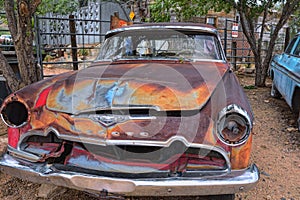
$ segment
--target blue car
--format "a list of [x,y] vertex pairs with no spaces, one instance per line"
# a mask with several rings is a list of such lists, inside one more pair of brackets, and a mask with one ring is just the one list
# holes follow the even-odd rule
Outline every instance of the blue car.
[[291,41],[285,51],[281,54],[275,55],[271,61],[270,70],[270,75],[273,80],[272,85],[271,92],[271,96],[277,98],[283,97],[287,103],[296,114],[298,114],[298,128],[300,131],[300,32]]

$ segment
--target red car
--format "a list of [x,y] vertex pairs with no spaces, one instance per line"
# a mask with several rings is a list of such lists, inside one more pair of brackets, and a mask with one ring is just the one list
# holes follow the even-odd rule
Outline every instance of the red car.
[[259,172],[255,164],[250,163],[253,117],[250,105],[236,77],[225,58],[217,30],[209,25],[182,23],[167,24],[139,24],[113,30],[107,33],[105,42],[97,59],[89,68],[59,75],[28,86],[10,95],[4,102],[1,108],[1,116],[8,127],[8,147],[0,162],[2,171],[24,179],[55,184],[81,190],[108,194],[113,193],[128,196],[209,196],[213,199],[234,199],[234,193],[248,191],[259,181]]

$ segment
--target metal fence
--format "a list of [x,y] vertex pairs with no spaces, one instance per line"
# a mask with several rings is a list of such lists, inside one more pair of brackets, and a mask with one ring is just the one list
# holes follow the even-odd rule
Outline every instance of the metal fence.
[[35,20],[36,38],[37,56],[38,62],[42,68],[45,76],[51,76],[54,70],[46,70],[49,69],[58,68],[68,70],[75,70],[84,68],[94,61],[97,55],[106,32],[110,29],[110,18],[115,12],[119,13],[120,17],[126,19],[130,11],[128,8],[122,8],[121,5],[111,2],[104,2],[99,1],[95,2],[91,2],[87,7],[82,7],[75,12],[68,16],[49,13],[44,16],[36,16]]
[[[242,66],[249,67],[254,64],[254,56],[252,52],[249,44],[246,38],[240,25],[239,25],[237,29],[233,28],[235,24],[238,25],[237,21],[229,19],[225,19],[225,23],[224,28],[219,29],[220,34],[226,56],[229,61],[232,65],[235,70]],[[286,30],[282,30],[279,34],[275,44],[274,53],[283,52],[285,44]],[[272,29],[264,33],[262,44],[262,58],[266,55],[267,50],[270,39],[270,34],[272,34]],[[261,26],[260,24],[256,24],[257,30],[256,35],[260,34]]]
[[[99,33],[86,33],[82,30],[78,29],[78,26],[82,27],[81,25],[86,23],[90,23],[97,24],[99,27],[101,23],[109,23],[109,21],[98,20],[80,19],[75,18],[72,14],[69,18],[53,17],[36,17],[36,27],[42,27],[39,25],[51,24],[55,26],[62,26],[62,24],[68,24],[62,29],[56,29],[54,28],[50,30],[46,29],[37,28],[36,34],[37,36],[36,43],[38,55],[38,62],[42,68],[61,68],[77,70],[78,69],[84,67],[89,63],[94,60],[102,40],[103,34]],[[50,76],[47,73],[46,76]]]

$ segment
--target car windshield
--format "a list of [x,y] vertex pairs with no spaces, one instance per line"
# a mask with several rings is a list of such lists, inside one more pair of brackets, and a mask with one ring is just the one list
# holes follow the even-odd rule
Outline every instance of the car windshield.
[[167,29],[141,29],[137,30],[128,30],[114,35],[106,39],[105,43],[103,44],[97,60],[118,60],[127,59],[125,60],[139,59],[156,60],[160,59],[167,60],[165,59],[195,60],[199,60],[203,59],[208,60],[223,60],[221,51],[221,47],[217,38],[215,35],[203,32],[191,31],[185,33]]

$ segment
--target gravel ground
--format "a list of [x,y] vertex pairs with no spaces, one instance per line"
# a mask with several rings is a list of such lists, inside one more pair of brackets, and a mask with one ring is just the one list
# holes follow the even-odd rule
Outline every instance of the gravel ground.
[[[296,116],[290,110],[286,103],[281,99],[274,99],[269,96],[270,86],[270,79],[266,88],[257,88],[253,87],[253,77],[245,76],[239,76],[240,81],[246,92],[251,103],[255,118],[253,151],[252,156],[252,161],[256,163],[261,172],[261,178],[257,186],[251,191],[244,193],[236,194],[236,200],[300,200],[300,184],[299,180],[300,174],[300,134],[296,129]],[[91,195],[82,192],[59,187],[53,187],[54,192],[52,192],[46,198],[42,198],[46,193],[40,185],[18,179],[2,173],[0,173],[0,199],[18,200],[21,199],[30,199],[34,200],[41,199],[60,199],[71,200],[76,199],[89,200],[98,199]],[[0,138],[0,146],[2,152],[6,145],[7,136],[3,134]],[[0,135],[6,132],[4,125],[0,121]],[[147,197],[139,199],[162,199],[160,198],[154,198]],[[201,199],[197,197],[185,198],[188,199]],[[171,199],[183,199],[175,197]]]

